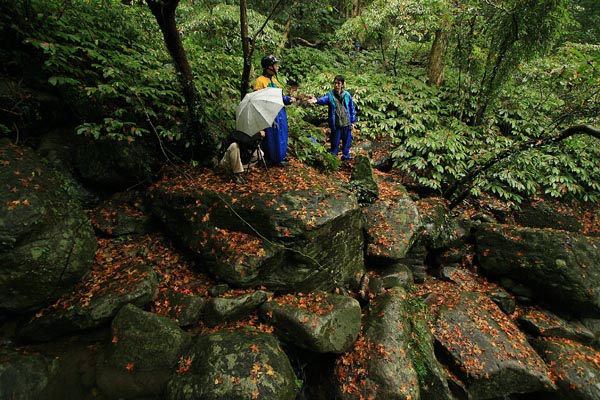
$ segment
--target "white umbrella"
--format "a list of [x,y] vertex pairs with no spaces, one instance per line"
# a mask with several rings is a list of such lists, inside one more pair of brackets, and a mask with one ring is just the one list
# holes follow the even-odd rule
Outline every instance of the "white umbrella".
[[236,112],[236,130],[243,132],[251,136],[262,130],[271,126],[280,110],[284,107],[282,93],[282,89],[278,88],[267,88],[246,94],[238,106]]

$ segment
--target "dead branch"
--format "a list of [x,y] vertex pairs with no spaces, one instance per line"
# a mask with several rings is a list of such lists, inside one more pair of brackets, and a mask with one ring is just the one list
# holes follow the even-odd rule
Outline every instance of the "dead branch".
[[[443,197],[452,201],[449,208],[453,208],[466,198],[476,177],[477,177],[501,162],[506,159],[525,151],[561,142],[563,140],[576,134],[585,134],[600,139],[600,130],[589,125],[576,125],[565,129],[557,135],[549,137],[544,139],[526,142],[517,147],[500,153],[485,163],[470,172],[452,185],[444,192]],[[454,197],[454,193],[461,188],[463,189],[458,196]]]

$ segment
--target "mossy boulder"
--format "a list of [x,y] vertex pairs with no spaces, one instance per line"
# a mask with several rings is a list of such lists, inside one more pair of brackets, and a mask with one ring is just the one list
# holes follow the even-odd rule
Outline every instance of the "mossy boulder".
[[226,181],[220,176],[209,170],[193,170],[183,174],[179,171],[154,185],[149,191],[149,196],[152,212],[162,221],[169,231],[191,250],[208,270],[221,280],[234,287],[255,287],[263,284],[268,290],[309,292],[316,289],[331,289],[339,286],[364,269],[362,218],[360,209],[354,196],[337,183],[316,174],[307,177],[307,167],[293,164],[283,171],[271,169],[269,179],[263,170],[253,170],[247,180],[256,179],[244,186]]
[[164,316],[144,311],[132,305],[126,305],[118,313],[111,324],[112,340],[109,349],[98,365],[97,383],[102,392],[112,398],[130,399],[145,396],[160,396],[164,390],[169,377],[177,368],[178,362],[191,343],[191,336],[179,328],[176,322]]
[[0,140],[0,187],[0,204],[0,255],[2,270],[0,274],[0,312],[21,313],[33,311],[51,303],[66,292],[88,272],[93,262],[96,248],[96,239],[90,222],[78,201],[69,194],[70,181],[50,167],[29,148],[14,145],[6,140]]
[[284,400],[292,400],[296,398],[297,388],[295,375],[289,360],[274,336],[251,328],[245,327],[233,331],[225,330],[197,337],[189,351],[184,355],[183,360],[190,360],[178,372],[174,373],[168,383],[164,399],[169,400],[193,399],[214,400],[239,399]]

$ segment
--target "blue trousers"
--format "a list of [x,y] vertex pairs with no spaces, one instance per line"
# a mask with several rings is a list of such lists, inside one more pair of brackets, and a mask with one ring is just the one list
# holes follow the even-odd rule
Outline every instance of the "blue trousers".
[[340,140],[342,141],[342,159],[350,159],[350,151],[351,143],[352,139],[351,126],[341,127],[331,130],[331,134],[330,138],[331,146],[330,153],[337,156],[339,152],[339,148]]

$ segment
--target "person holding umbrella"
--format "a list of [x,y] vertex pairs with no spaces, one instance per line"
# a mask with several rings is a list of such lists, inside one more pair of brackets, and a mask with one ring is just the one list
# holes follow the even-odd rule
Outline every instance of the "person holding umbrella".
[[[276,166],[284,166],[288,164],[286,159],[288,140],[288,121],[285,106],[279,112],[272,126],[265,129],[266,133],[263,148],[270,162]],[[255,80],[254,87],[255,92],[266,88],[284,88],[277,79],[277,74],[279,70],[279,60],[273,55],[267,55],[261,59],[261,66],[264,72]],[[295,98],[285,95],[283,98],[283,104],[289,105],[295,102]]]
[[260,146],[265,134],[265,129],[271,127],[280,112],[284,107],[282,89],[276,88],[268,88],[246,94],[236,109],[236,129],[230,133],[224,147],[226,150],[219,164],[223,168],[232,172],[234,182],[244,184],[245,180],[242,175],[245,169],[261,160],[264,164],[264,154]]

